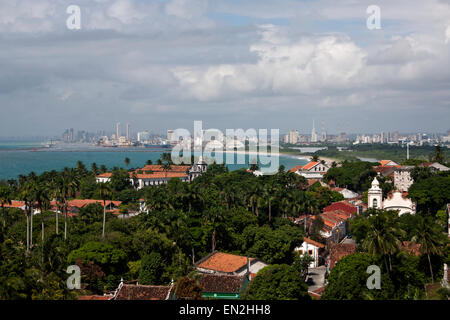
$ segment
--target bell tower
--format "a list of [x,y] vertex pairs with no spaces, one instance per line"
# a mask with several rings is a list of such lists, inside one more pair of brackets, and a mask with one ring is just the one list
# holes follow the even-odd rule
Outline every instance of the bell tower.
[[371,208],[378,209],[382,209],[383,207],[382,191],[380,187],[379,188],[379,183],[376,177],[375,177],[372,183],[371,187],[368,191],[368,207]]

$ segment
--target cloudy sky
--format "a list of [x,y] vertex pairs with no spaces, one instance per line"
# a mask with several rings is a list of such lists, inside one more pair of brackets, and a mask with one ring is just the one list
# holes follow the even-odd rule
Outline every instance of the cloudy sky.
[[[319,130],[323,124],[329,133],[345,132],[415,131],[444,132],[450,128],[450,0],[275,0],[0,0],[0,136],[43,135],[59,135],[66,128],[113,131],[116,122],[131,123],[133,131],[148,129],[154,132],[163,132],[169,128],[193,128],[193,120],[202,120],[205,128],[279,128],[283,133],[292,128],[309,134],[314,119]],[[68,6],[74,4],[81,8],[81,30],[69,30],[66,25]],[[367,7],[374,4],[381,8],[381,30],[367,29]]]

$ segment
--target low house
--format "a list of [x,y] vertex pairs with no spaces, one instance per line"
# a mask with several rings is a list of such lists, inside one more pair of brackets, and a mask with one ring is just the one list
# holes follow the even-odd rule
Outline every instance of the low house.
[[319,260],[320,250],[324,249],[325,247],[324,245],[309,238],[305,237],[301,246],[294,249],[301,256],[303,256],[307,254],[313,258],[314,260],[310,263],[309,267],[312,268],[317,268],[319,265]]
[[242,293],[249,282],[249,278],[246,276],[233,275],[211,274],[203,274],[199,280],[200,285],[203,287],[202,298],[222,299],[239,299]]
[[110,300],[174,300],[173,285],[165,286],[144,285],[134,284],[124,284],[122,281],[113,296]]
[[196,268],[200,273],[211,274],[233,275],[237,275],[242,276],[249,274],[254,274],[258,273],[261,269],[268,265],[258,259],[215,251],[208,255],[202,259],[195,263]]
[[300,175],[306,178],[307,179],[322,179],[323,177],[329,169],[330,167],[324,162],[314,161],[310,161],[310,162],[303,166],[299,165],[300,166],[296,166],[289,170],[289,171]]
[[422,167],[426,167],[430,168],[433,172],[447,171],[450,170],[450,168],[447,167],[437,162],[425,162],[418,166]]

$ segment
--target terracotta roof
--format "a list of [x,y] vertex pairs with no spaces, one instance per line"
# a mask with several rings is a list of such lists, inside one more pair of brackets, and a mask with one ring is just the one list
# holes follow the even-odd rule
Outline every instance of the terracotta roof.
[[104,174],[97,175],[97,178],[110,178],[112,175],[112,173],[108,172],[106,173],[102,173]]
[[78,300],[109,300],[113,297],[112,296],[108,296],[92,295],[91,295],[86,295],[82,296],[78,296]]
[[169,172],[155,172],[151,174],[145,174],[147,173],[140,174],[136,174],[136,177],[139,179],[162,179],[169,178],[167,179],[174,178],[184,178],[188,177],[186,173],[182,172],[173,172],[167,171]]
[[303,167],[303,170],[308,170],[315,166],[316,165],[320,163],[317,161],[312,161],[310,162]]
[[294,167],[289,170],[289,171],[294,173],[298,171],[298,170],[302,170],[303,168],[303,166],[302,165],[298,165]]
[[[150,170],[154,172],[164,172],[164,170],[163,166],[159,165],[147,165],[142,168],[143,169],[138,169],[135,171],[141,170],[145,172],[146,171]],[[167,172],[187,172],[191,167],[192,166],[188,166],[184,165],[185,166],[172,165],[169,171]]]
[[[247,264],[247,257],[231,254],[219,252],[216,251],[212,254],[201,260],[197,263],[197,267],[200,268],[212,270],[221,272],[230,273],[234,272],[246,266]],[[254,260],[254,258],[250,258],[250,262]]]
[[309,238],[305,237],[304,237],[303,241],[313,245],[319,248],[323,248],[325,247],[324,245]]
[[[379,162],[381,166],[385,166],[389,164],[388,163],[392,162],[395,163],[394,161],[390,160],[383,160],[379,161]],[[393,165],[391,166],[397,166],[397,164]]]
[[167,300],[169,296],[171,290],[171,286],[163,286],[141,285],[123,284],[120,290],[115,299],[116,300]]
[[[68,201],[68,206],[69,208],[72,207],[82,208],[90,204],[95,204],[97,203],[103,206],[103,200],[85,199],[74,199]],[[114,205],[116,207],[120,206],[123,203],[120,201],[116,201],[106,200],[106,206]]]
[[329,211],[342,210],[350,214],[356,214],[357,212],[357,207],[345,201],[341,201],[339,202],[335,202],[328,206],[323,209],[324,212]]
[[356,245],[352,244],[338,243],[340,244],[331,244],[330,247],[330,259],[329,257],[330,263],[329,268],[332,269],[340,259],[355,252],[356,250]]
[[245,278],[240,276],[228,275],[204,274],[200,280],[200,285],[204,288],[203,292],[230,293],[239,293],[243,287],[244,282]]
[[6,208],[20,208],[25,206],[25,202],[23,201],[19,201],[13,200],[12,199],[11,204],[6,204],[8,203],[4,204],[5,209]]

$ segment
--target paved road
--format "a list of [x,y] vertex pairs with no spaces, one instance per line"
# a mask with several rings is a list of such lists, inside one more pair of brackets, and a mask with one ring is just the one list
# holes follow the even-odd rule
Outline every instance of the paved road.
[[326,267],[324,266],[320,266],[317,268],[309,268],[308,278],[307,282],[309,291],[312,291],[319,288],[324,286],[325,275],[326,271]]

